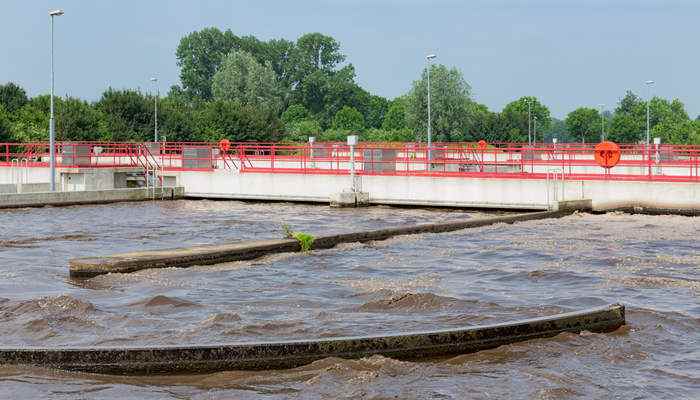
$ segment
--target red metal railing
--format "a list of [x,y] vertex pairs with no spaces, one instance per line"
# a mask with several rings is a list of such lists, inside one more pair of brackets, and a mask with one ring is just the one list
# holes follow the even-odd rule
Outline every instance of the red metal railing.
[[[621,145],[621,162],[610,170],[599,167],[594,158],[594,144],[538,144],[530,146],[524,144],[498,143],[481,148],[475,143],[439,143],[429,149],[418,143],[361,143],[354,148],[355,170],[358,175],[371,175],[543,179],[555,172],[563,174],[564,179],[602,180],[700,181],[700,146],[682,145]],[[291,145],[268,143],[232,143],[225,152],[215,143],[197,142],[127,143],[65,142],[56,144],[57,166],[63,168],[81,167],[98,168],[112,168],[123,167],[162,170],[209,171],[215,169],[228,169],[251,173],[348,174],[350,169],[350,147],[342,143],[318,143],[302,145]],[[49,162],[49,146],[45,143],[0,143],[0,166],[10,166],[19,162],[25,167],[47,167]]]
[[[360,144],[355,149],[355,170],[357,175],[377,175],[494,178],[545,179],[554,172],[563,174],[564,179],[597,180],[607,179],[614,180],[695,181],[700,181],[700,146],[644,145],[621,145],[621,162],[611,170],[599,167],[594,158],[594,145],[539,145],[533,146],[508,144],[503,147],[480,148],[472,144],[459,144],[437,145],[430,148],[417,144],[394,144],[390,145]],[[236,153],[242,160],[241,172],[325,174],[347,174],[350,170],[350,147],[340,144],[318,144],[298,146],[248,144],[240,146]]]

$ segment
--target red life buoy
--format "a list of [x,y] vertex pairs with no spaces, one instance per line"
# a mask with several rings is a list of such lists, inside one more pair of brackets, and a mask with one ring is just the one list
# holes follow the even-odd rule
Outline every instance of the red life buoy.
[[223,139],[219,141],[219,149],[223,152],[225,153],[226,152],[230,149],[230,141],[227,139]]
[[479,149],[483,150],[487,148],[487,142],[484,140],[479,140],[477,144]]
[[620,147],[616,143],[608,141],[603,141],[595,146],[595,151],[594,156],[596,161],[601,167],[610,169],[619,163],[621,155]]

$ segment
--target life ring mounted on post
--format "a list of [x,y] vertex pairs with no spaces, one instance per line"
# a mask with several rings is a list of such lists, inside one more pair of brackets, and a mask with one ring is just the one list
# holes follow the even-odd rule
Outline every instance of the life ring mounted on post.
[[231,144],[229,140],[224,138],[225,139],[221,139],[218,144],[220,149],[222,153],[226,153],[230,148]]
[[619,145],[613,142],[609,141],[603,141],[595,146],[595,150],[594,157],[596,161],[600,166],[604,168],[609,169],[615,166],[619,163],[621,157],[621,153]]

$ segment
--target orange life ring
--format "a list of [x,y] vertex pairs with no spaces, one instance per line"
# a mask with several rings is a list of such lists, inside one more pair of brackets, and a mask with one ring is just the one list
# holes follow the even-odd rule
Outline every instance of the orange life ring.
[[483,150],[487,148],[487,142],[484,140],[479,140],[477,144],[479,149]]
[[596,161],[601,167],[610,169],[619,163],[621,155],[620,147],[616,143],[608,141],[603,141],[595,146],[595,151],[594,156]]
[[223,152],[225,153],[226,152],[230,149],[230,141],[227,139],[221,139],[219,142],[219,149]]

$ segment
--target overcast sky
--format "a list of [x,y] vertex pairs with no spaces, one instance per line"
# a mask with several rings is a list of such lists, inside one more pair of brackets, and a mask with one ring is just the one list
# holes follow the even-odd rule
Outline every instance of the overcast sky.
[[262,39],[282,37],[293,40],[303,33],[317,31],[335,37],[356,68],[359,84],[373,93],[391,98],[405,93],[419,75],[427,53],[437,53],[439,62],[460,69],[474,90],[476,100],[496,110],[522,95],[537,95],[559,118],[578,106],[605,103],[611,109],[628,88],[645,97],[644,80],[655,79],[654,93],[667,98],[679,97],[693,118],[700,113],[700,0],[252,0],[199,0],[122,0],[118,1],[72,0],[3,0],[0,10],[0,82],[17,81],[33,95],[49,91],[49,27],[47,9],[64,8],[67,15],[56,19],[56,92],[96,100],[106,87],[149,89],[149,77],[159,75],[163,92],[180,80],[174,52],[182,35],[212,25],[242,35],[252,34]]

